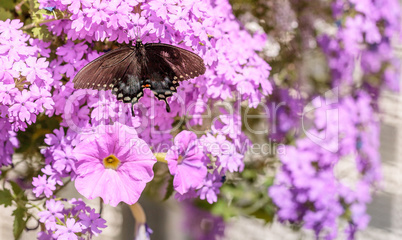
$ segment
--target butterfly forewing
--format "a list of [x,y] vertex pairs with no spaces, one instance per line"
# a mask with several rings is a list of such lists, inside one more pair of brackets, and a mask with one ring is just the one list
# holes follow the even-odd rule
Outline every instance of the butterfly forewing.
[[136,58],[132,56],[135,54],[135,50],[128,47],[124,47],[111,51],[105,54],[94,60],[81,69],[74,79],[74,87],[78,89],[80,88],[105,89],[105,90],[113,88],[113,82],[118,79],[122,79],[129,71],[130,74],[137,75],[138,71],[136,67]]

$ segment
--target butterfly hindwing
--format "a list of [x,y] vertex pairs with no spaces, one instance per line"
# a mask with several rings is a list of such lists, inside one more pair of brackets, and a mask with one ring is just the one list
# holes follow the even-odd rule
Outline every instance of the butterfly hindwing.
[[159,58],[163,59],[163,62],[168,64],[171,70],[180,81],[187,80],[196,77],[205,73],[206,69],[203,60],[196,54],[190,51],[181,48],[166,44],[158,43],[152,43],[150,44],[146,44],[145,47],[148,60],[149,59],[155,59]]
[[187,50],[170,45],[158,43],[154,44],[145,44],[147,65],[143,68],[144,74],[149,76],[151,82],[150,87],[156,98],[165,102],[167,111],[169,112],[170,108],[166,100],[169,97],[173,95],[179,85],[179,81],[187,80],[198,76],[205,73],[205,67],[202,59],[197,55]]

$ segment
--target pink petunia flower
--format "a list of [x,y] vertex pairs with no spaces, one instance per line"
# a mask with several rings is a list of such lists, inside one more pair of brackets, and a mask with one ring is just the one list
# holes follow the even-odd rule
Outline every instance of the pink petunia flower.
[[182,195],[189,191],[193,188],[197,188],[201,187],[205,177],[207,173],[207,169],[204,163],[205,155],[203,149],[199,147],[200,145],[198,141],[195,133],[188,131],[181,131],[175,138],[175,144],[168,152],[165,159],[167,160],[168,164],[169,171],[174,175],[173,185],[175,190]]
[[81,135],[87,138],[77,145],[73,152],[78,161],[76,165],[77,178],[75,180],[75,187],[80,193],[89,199],[101,197],[105,203],[115,206],[122,201],[128,204],[133,204],[137,202],[145,186],[153,177],[153,166],[156,160],[149,147],[142,139],[139,139],[135,130],[117,122],[113,125],[102,125],[96,128],[96,133],[88,137],[83,134]]

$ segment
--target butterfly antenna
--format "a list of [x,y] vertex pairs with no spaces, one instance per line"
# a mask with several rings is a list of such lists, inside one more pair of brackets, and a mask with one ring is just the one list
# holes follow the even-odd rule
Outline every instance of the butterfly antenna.
[[137,26],[138,38],[141,38],[141,30],[139,22],[139,18],[141,17],[141,13],[139,13],[139,16]]
[[141,16],[141,3],[140,3],[134,7],[134,13],[139,15],[139,17],[136,24],[136,30],[135,28],[136,33],[135,40],[136,42],[138,37],[139,39],[141,35],[137,35],[140,34],[139,29],[139,19]]

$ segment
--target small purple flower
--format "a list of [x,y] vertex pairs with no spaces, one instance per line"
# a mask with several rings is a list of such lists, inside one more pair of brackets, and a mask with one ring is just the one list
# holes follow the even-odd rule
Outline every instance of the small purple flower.
[[53,167],[57,172],[61,173],[64,171],[68,173],[75,169],[75,159],[72,152],[73,151],[72,146],[67,145],[63,150],[59,149],[54,150],[53,159],[54,157]]
[[15,97],[15,104],[10,107],[9,112],[10,112],[12,116],[17,117],[20,119],[18,120],[30,122],[31,120],[31,113],[35,112],[36,107],[36,103],[35,105],[30,99],[31,97],[31,93],[26,90],[24,90],[20,93],[19,91],[18,93]]
[[49,199],[51,200],[46,201],[46,210],[38,213],[39,221],[46,224],[46,228],[49,230],[55,230],[57,225],[56,222],[57,219],[61,219],[65,216],[62,213],[64,206],[62,202],[54,200],[55,199]]
[[72,199],[68,201],[69,203],[73,205],[73,209],[72,207],[71,212],[73,215],[76,215],[82,212],[86,212],[91,211],[91,208],[87,206],[83,200],[81,199],[72,198]]
[[41,176],[35,177],[34,176],[32,184],[34,185],[33,193],[35,193],[35,197],[39,197],[43,192],[47,198],[54,194],[53,193],[53,192],[56,188],[56,183],[54,179],[50,178],[47,179],[46,175]]
[[72,63],[76,60],[81,60],[84,54],[88,47],[88,46],[83,43],[85,42],[82,42],[78,44],[74,44],[74,42],[72,41],[66,41],[68,42],[64,45],[57,48],[56,53],[57,55],[62,57],[62,58],[65,62]]
[[182,131],[176,136],[174,142],[174,146],[167,152],[166,159],[168,163],[169,171],[174,175],[174,179],[173,184],[174,188],[178,193],[183,194],[187,192],[192,188],[196,189],[200,187],[207,173],[207,169],[205,165],[204,160],[206,157],[200,144],[195,133],[188,131]]
[[39,86],[35,84],[32,84],[29,89],[31,93],[32,98],[35,99],[36,108],[36,112],[43,112],[45,107],[47,111],[47,113],[52,112],[54,103],[52,97],[51,99],[51,94],[49,90]]
[[96,213],[95,214],[95,209],[91,209],[88,213],[89,213],[89,217],[86,213],[81,212],[79,215],[80,221],[81,224],[93,234],[96,236],[100,233],[103,232],[98,228],[104,228],[107,226],[105,225],[106,221],[104,219],[100,218],[100,214]]
[[56,231],[57,239],[64,240],[77,240],[78,238],[78,236],[74,233],[78,233],[81,232],[82,228],[81,229],[80,223],[76,223],[75,219],[74,218],[70,218],[66,220],[66,226],[58,225]]
[[130,22],[130,17],[129,19],[128,15],[131,11],[130,5],[123,1],[112,1],[111,3],[110,1],[107,11],[109,15],[109,20],[107,23],[107,27],[113,27],[113,29],[118,29],[121,25],[125,30]]
[[188,12],[184,10],[180,7],[176,7],[178,8],[174,8],[173,14],[169,14],[170,19],[169,20],[170,23],[174,24],[176,30],[183,32],[184,32],[189,29],[189,27],[186,20],[188,17]]
[[91,4],[93,4],[92,8],[85,8],[83,12],[88,14],[86,15],[90,18],[92,18],[92,22],[95,23],[100,24],[102,20],[106,20],[106,19],[108,15],[105,11],[108,9],[108,3],[102,1],[96,0]]
[[39,240],[53,240],[56,238],[54,238],[52,233],[50,231],[50,233],[46,231],[40,231],[39,233],[38,231],[37,238]]
[[222,185],[221,178],[220,174],[216,171],[213,171],[215,172],[211,174],[209,173],[204,181],[203,185],[199,191],[200,197],[200,199],[204,200],[205,199],[211,204],[217,201],[217,196],[220,192],[220,188]]
[[236,151],[235,147],[232,143],[228,148],[222,155],[218,157],[219,163],[224,169],[230,171],[228,172],[233,172],[237,171],[238,172],[243,170],[244,166],[243,160],[244,156]]
[[167,15],[170,10],[173,10],[175,6],[176,2],[173,0],[164,0],[160,1],[152,1],[149,3],[150,9],[151,9],[155,11],[157,16],[162,18],[165,19],[167,18]]
[[0,82],[0,103],[5,105],[9,105],[13,103],[13,98],[18,94],[18,90],[19,89],[15,88],[15,84],[3,84],[3,82]]
[[47,69],[48,65],[49,67],[49,62],[47,62],[45,58],[40,58],[38,59],[34,57],[29,57],[29,58],[25,60],[26,66],[21,73],[22,75],[27,77],[27,79],[30,83],[34,83],[37,79],[41,79],[48,83],[52,82],[49,71]]

